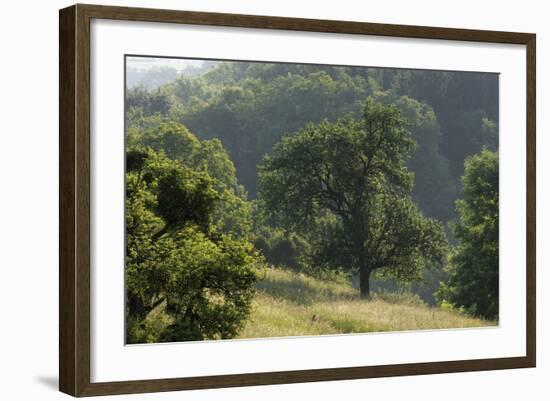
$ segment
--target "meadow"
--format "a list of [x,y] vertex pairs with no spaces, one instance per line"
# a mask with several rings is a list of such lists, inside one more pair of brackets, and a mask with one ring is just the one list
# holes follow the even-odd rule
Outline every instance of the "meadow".
[[430,307],[412,293],[373,293],[371,301],[360,300],[359,290],[344,280],[328,281],[282,269],[271,268],[266,271],[264,277],[257,284],[257,293],[253,303],[252,313],[238,338],[263,338],[288,336],[383,332],[407,330],[440,329],[479,327],[497,325],[494,321],[473,318],[455,310],[446,310],[440,307]]
[[[252,303],[252,310],[246,321],[243,329],[236,338],[241,339],[360,333],[483,327],[498,325],[495,321],[474,318],[460,311],[439,307],[429,306],[416,295],[409,292],[374,292],[369,302],[360,298],[359,290],[344,278],[335,278],[331,280],[321,279],[289,270],[271,267],[264,271],[261,279],[256,284],[256,294]],[[150,313],[146,320],[146,330],[153,332],[160,332],[173,323],[173,319],[164,312],[166,306],[162,304]]]

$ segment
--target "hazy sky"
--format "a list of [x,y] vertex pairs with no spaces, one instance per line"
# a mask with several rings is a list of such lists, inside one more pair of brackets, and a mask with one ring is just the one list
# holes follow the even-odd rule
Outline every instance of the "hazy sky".
[[203,64],[203,60],[183,59],[162,58],[144,57],[127,57],[127,67],[129,68],[141,70],[147,70],[152,68],[156,68],[169,67],[175,69],[180,72],[191,66],[195,67],[199,67]]

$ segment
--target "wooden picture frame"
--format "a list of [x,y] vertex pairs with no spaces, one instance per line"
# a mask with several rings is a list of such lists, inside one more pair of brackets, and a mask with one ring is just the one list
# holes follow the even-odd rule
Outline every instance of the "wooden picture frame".
[[[536,363],[536,344],[535,201],[536,197],[535,182],[536,61],[535,57],[536,39],[535,34],[352,22],[244,15],[86,5],[79,4],[60,10],[59,20],[60,33],[59,42],[60,49],[59,90],[60,157],[59,216],[60,231],[59,344],[59,391],[75,396],[86,396],[229,387],[369,378],[534,367]],[[526,137],[527,141],[527,169],[526,286],[526,356],[512,357],[357,367],[347,367],[307,370],[268,372],[112,382],[91,382],[90,375],[91,354],[90,313],[90,42],[90,21],[95,18],[101,19],[199,25],[382,36],[526,45],[527,99]]]

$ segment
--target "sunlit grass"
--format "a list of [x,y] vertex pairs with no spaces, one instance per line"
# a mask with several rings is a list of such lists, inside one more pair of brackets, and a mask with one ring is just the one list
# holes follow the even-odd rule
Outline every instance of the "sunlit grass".
[[423,305],[409,295],[393,295],[389,298],[385,295],[374,295],[370,301],[361,300],[357,290],[350,285],[340,282],[323,281],[307,276],[277,269],[269,269],[262,280],[257,284],[258,292],[254,300],[252,313],[244,329],[238,338],[257,338],[308,335],[356,333],[408,330],[459,328],[491,326],[497,323],[469,317],[460,313]]

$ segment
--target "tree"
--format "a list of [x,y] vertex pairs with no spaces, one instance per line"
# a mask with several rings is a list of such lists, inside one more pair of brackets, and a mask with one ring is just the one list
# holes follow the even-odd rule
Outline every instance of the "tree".
[[[219,204],[227,201],[226,189],[205,171],[193,169],[179,161],[169,159],[163,152],[155,152],[152,148],[135,147],[127,150],[126,159],[126,287],[127,339],[129,343],[144,342],[233,338],[242,328],[245,320],[249,313],[260,259],[249,240],[224,232],[215,224],[216,210]],[[148,315],[157,308],[162,308],[170,318],[169,324],[153,333],[145,333],[141,330]]]
[[220,199],[217,203],[212,214],[213,224],[217,226],[220,231],[239,237],[245,237],[249,235],[251,227],[251,211],[250,206],[246,200],[247,194],[243,186],[237,182],[235,167],[219,139],[200,140],[184,126],[178,123],[170,122],[168,123],[161,123],[155,128],[144,131],[134,131],[128,138],[128,146],[150,148],[158,152],[162,152],[170,159],[178,162],[196,171],[206,172],[213,180],[212,184]]
[[498,198],[499,184],[498,153],[486,149],[476,155],[465,159],[465,173],[462,179],[463,195],[456,203],[459,216],[459,220],[453,227],[453,232],[460,243],[452,252],[448,268],[450,279],[448,285],[442,285],[438,295],[439,301],[446,301],[458,308],[464,308],[472,314],[491,319],[498,318],[499,308],[499,229],[498,218],[499,202]]
[[265,213],[272,215],[279,222],[307,232],[316,219],[331,214],[336,216],[335,222],[326,232],[330,234],[323,239],[336,264],[359,273],[361,297],[370,297],[370,276],[373,271],[382,270],[402,280],[418,280],[427,263],[442,259],[445,239],[441,225],[434,220],[425,218],[410,198],[413,182],[413,174],[407,170],[406,162],[415,145],[407,128],[406,122],[394,106],[377,103],[370,99],[364,105],[363,117],[357,120],[350,117],[342,118],[333,123],[326,121],[316,124],[310,124],[292,136],[287,136],[275,147],[271,156],[266,157],[260,169],[260,197]]

